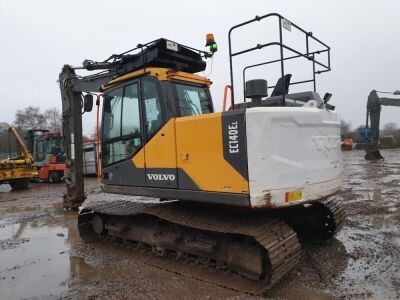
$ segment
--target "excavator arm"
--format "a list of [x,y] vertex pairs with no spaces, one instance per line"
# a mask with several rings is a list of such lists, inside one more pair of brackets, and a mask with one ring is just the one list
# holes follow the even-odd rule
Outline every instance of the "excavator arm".
[[[114,73],[109,71],[84,77],[77,76],[75,68],[65,64],[59,76],[59,84],[61,92],[62,102],[63,134],[67,159],[66,163],[68,168],[68,173],[65,181],[67,190],[64,195],[63,204],[64,208],[73,209],[77,209],[85,199],[83,173],[82,138],[82,114],[86,111],[91,111],[93,98],[90,94],[100,92],[100,87],[105,83],[112,79]],[[83,93],[89,94],[87,97],[83,97]]]
[[14,126],[10,126],[9,128],[9,132],[15,137],[19,148],[21,153],[20,152],[20,157],[21,159],[25,159],[27,162],[28,163],[33,163],[33,158],[31,154],[25,144],[23,140],[19,134],[17,130]]
[[[368,98],[367,105],[366,128],[371,128],[372,132],[371,137],[366,136],[366,151],[365,160],[378,160],[383,158],[378,148],[379,141],[380,127],[380,122],[381,106],[400,106],[400,99],[384,97],[379,97],[376,90],[372,90]],[[368,130],[366,130],[367,135]]]

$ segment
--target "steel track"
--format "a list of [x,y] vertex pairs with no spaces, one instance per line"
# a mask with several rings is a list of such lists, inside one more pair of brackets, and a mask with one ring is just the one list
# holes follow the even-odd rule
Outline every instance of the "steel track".
[[[142,256],[140,260],[151,266],[226,288],[255,295],[262,294],[274,286],[298,263],[300,255],[300,247],[297,234],[302,238],[319,242],[329,240],[342,227],[345,220],[345,208],[336,197],[331,197],[307,206],[299,206],[280,212],[269,214],[263,214],[230,210],[225,207],[204,206],[174,201],[163,203],[156,201],[150,201],[144,204],[142,199],[136,199],[132,197],[122,196],[113,199],[102,196],[86,203],[85,207],[80,213],[78,222],[81,236],[90,240],[99,238],[110,241],[115,244],[134,250]],[[173,231],[189,231],[193,236],[200,235],[213,239],[221,244],[233,239],[253,241],[263,252],[262,275],[256,278],[230,267],[229,263],[212,254],[206,255],[199,255],[198,251],[181,251],[178,247],[162,245],[158,242],[138,242],[130,232],[139,225],[135,219],[152,219],[174,227]],[[101,216],[106,221],[100,234],[94,233],[92,221],[95,215]],[[153,234],[168,236],[168,232],[163,232],[158,227]]]
[[[154,266],[200,280],[238,291],[257,295],[265,292],[276,284],[298,263],[300,255],[300,246],[295,232],[283,222],[277,219],[247,213],[227,212],[222,209],[201,209],[197,206],[186,205],[180,202],[161,204],[153,204],[131,203],[127,201],[114,202],[93,204],[87,207],[81,213],[79,223],[82,235],[93,237],[94,233],[91,223],[92,217],[97,214],[102,214],[104,219],[111,218],[105,226],[106,236],[111,237],[113,241],[126,247],[156,254],[165,258],[146,262]],[[256,280],[252,279],[235,269],[231,269],[229,263],[211,257],[201,256],[188,252],[183,253],[177,249],[161,247],[158,245],[141,243],[130,239],[129,233],[135,216],[145,216],[180,226],[197,234],[205,235],[211,237],[215,234],[220,234],[218,240],[223,242],[225,236],[230,239],[240,237],[253,240],[263,251],[262,275]],[[185,262],[190,264],[178,264],[176,260]],[[111,217],[117,215],[121,216],[116,219]],[[247,249],[243,249],[244,256]],[[122,216],[128,213],[129,217]]]

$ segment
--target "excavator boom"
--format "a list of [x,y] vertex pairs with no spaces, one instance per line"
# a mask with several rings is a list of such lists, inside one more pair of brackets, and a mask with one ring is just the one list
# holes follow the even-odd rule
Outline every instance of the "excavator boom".
[[99,93],[101,85],[111,80],[115,73],[109,72],[82,77],[77,76],[73,67],[66,65],[62,69],[59,78],[59,84],[61,93],[62,101],[63,129],[64,141],[64,148],[67,154],[66,164],[68,168],[68,172],[65,179],[66,187],[66,192],[64,195],[64,208],[73,209],[77,209],[85,199],[83,169],[83,164],[82,125],[82,103],[83,93]]
[[10,126],[9,128],[9,132],[14,136],[17,142],[17,144],[21,152],[21,158],[23,158],[27,160],[30,160],[32,164],[33,162],[33,158],[32,156],[18,132],[16,128],[14,126]]
[[[400,107],[400,99],[398,98],[379,97],[377,90],[372,90],[368,98],[367,105],[366,128],[366,149],[365,160],[378,160],[383,158],[378,148],[380,135],[380,118],[382,106],[396,106]],[[368,137],[368,128],[371,128],[372,132],[371,138]]]

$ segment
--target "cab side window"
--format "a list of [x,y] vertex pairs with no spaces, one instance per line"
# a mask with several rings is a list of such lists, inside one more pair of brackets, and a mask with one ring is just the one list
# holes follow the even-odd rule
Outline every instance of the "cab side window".
[[176,93],[177,101],[177,108],[181,116],[189,116],[205,114],[213,112],[213,108],[211,99],[208,91],[205,87],[174,83]]
[[143,78],[142,83],[143,89],[144,105],[145,113],[144,111],[145,117],[145,125],[147,137],[149,139],[161,128],[164,123],[163,112],[161,102],[161,96],[156,82],[151,80],[147,78]]
[[140,120],[138,96],[138,91],[137,84],[129,85],[125,89],[123,100],[122,121],[122,136],[133,134],[140,135]]
[[113,90],[106,94],[103,110],[104,111],[103,122],[103,166],[105,167],[126,159],[134,155],[142,146],[142,137],[141,132],[138,94],[138,84],[135,83],[130,85]]
[[103,137],[106,139],[110,139],[120,137],[121,133],[121,116],[122,106],[123,88],[119,88],[110,92],[106,95],[104,106],[104,133]]
[[35,160],[39,162],[44,161],[46,156],[45,153],[45,147],[44,140],[40,140],[36,141],[36,155]]

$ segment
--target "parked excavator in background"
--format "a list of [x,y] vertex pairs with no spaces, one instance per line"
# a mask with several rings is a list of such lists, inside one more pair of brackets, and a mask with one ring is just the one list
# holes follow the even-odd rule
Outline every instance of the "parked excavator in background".
[[[228,34],[231,96],[229,110],[215,113],[210,91],[211,81],[200,74],[206,67],[205,59],[212,57],[218,48],[212,34],[207,35],[207,52],[161,38],[99,62],[86,59],[80,67],[64,65],[59,76],[63,113],[63,130],[69,171],[66,179],[65,208],[76,209],[81,206],[78,221],[81,236],[108,240],[125,247],[155,254],[156,265],[181,273],[192,272],[190,276],[256,295],[272,287],[296,265],[301,254],[297,235],[319,241],[328,241],[341,227],[345,218],[345,209],[336,195],[342,186],[343,162],[340,147],[340,122],[334,106],[328,103],[332,95],[328,93],[322,99],[316,91],[316,75],[330,71],[330,47],[305,30],[278,14],[272,13],[252,19],[232,27]],[[100,193],[85,196],[83,176],[82,112],[91,112],[95,96],[97,105],[103,104],[101,139],[101,178],[104,194]],[[255,44],[238,46],[237,29],[249,28],[248,24],[272,24],[278,24],[279,40],[262,44],[257,35],[250,33],[256,39]],[[239,70],[236,59],[245,56],[248,65],[249,54],[268,47],[278,48],[280,58],[248,66]],[[245,80],[247,70],[279,63],[280,71],[276,86],[268,86],[266,78]],[[285,61],[297,59],[310,63],[311,79],[290,82],[292,75],[285,73]],[[294,49],[283,42],[283,29],[289,34],[299,34],[305,43],[304,48]],[[312,89],[289,94],[289,86],[309,83]],[[243,89],[235,95],[235,77],[243,73]],[[101,71],[84,77],[75,72],[80,69]],[[183,270],[178,267],[182,261],[190,263]],[[264,70],[260,74],[273,76]],[[244,103],[237,101],[242,94]],[[232,43],[234,30],[236,42]]]
[[36,168],[34,165],[34,160],[32,156],[15,127],[11,126],[9,128],[10,139],[12,134],[15,138],[17,145],[18,156],[13,159],[11,153],[9,158],[0,160],[0,184],[5,184],[7,183],[11,186],[12,190],[19,190],[28,188],[31,180],[38,178],[38,173]]
[[[380,119],[381,111],[382,106],[400,106],[400,98],[379,97],[377,93],[385,94],[389,94],[399,96],[400,94],[400,90],[396,90],[395,92],[384,92],[372,90],[368,96],[366,116],[366,148],[365,160],[377,160],[384,159],[379,150],[380,123]],[[372,131],[370,138],[367,134],[370,127]]]
[[357,129],[357,137],[358,141],[356,144],[355,148],[358,150],[365,150],[366,148],[366,143],[367,137],[369,140],[372,136],[372,129],[370,128],[367,129],[365,126],[362,126]]
[[35,160],[34,165],[37,167],[39,175],[39,180],[48,181],[52,183],[61,183],[66,173],[67,169],[65,163],[66,157],[64,151],[64,145],[61,133],[59,132],[51,132],[45,129],[29,129],[26,138],[29,150],[32,154]]

